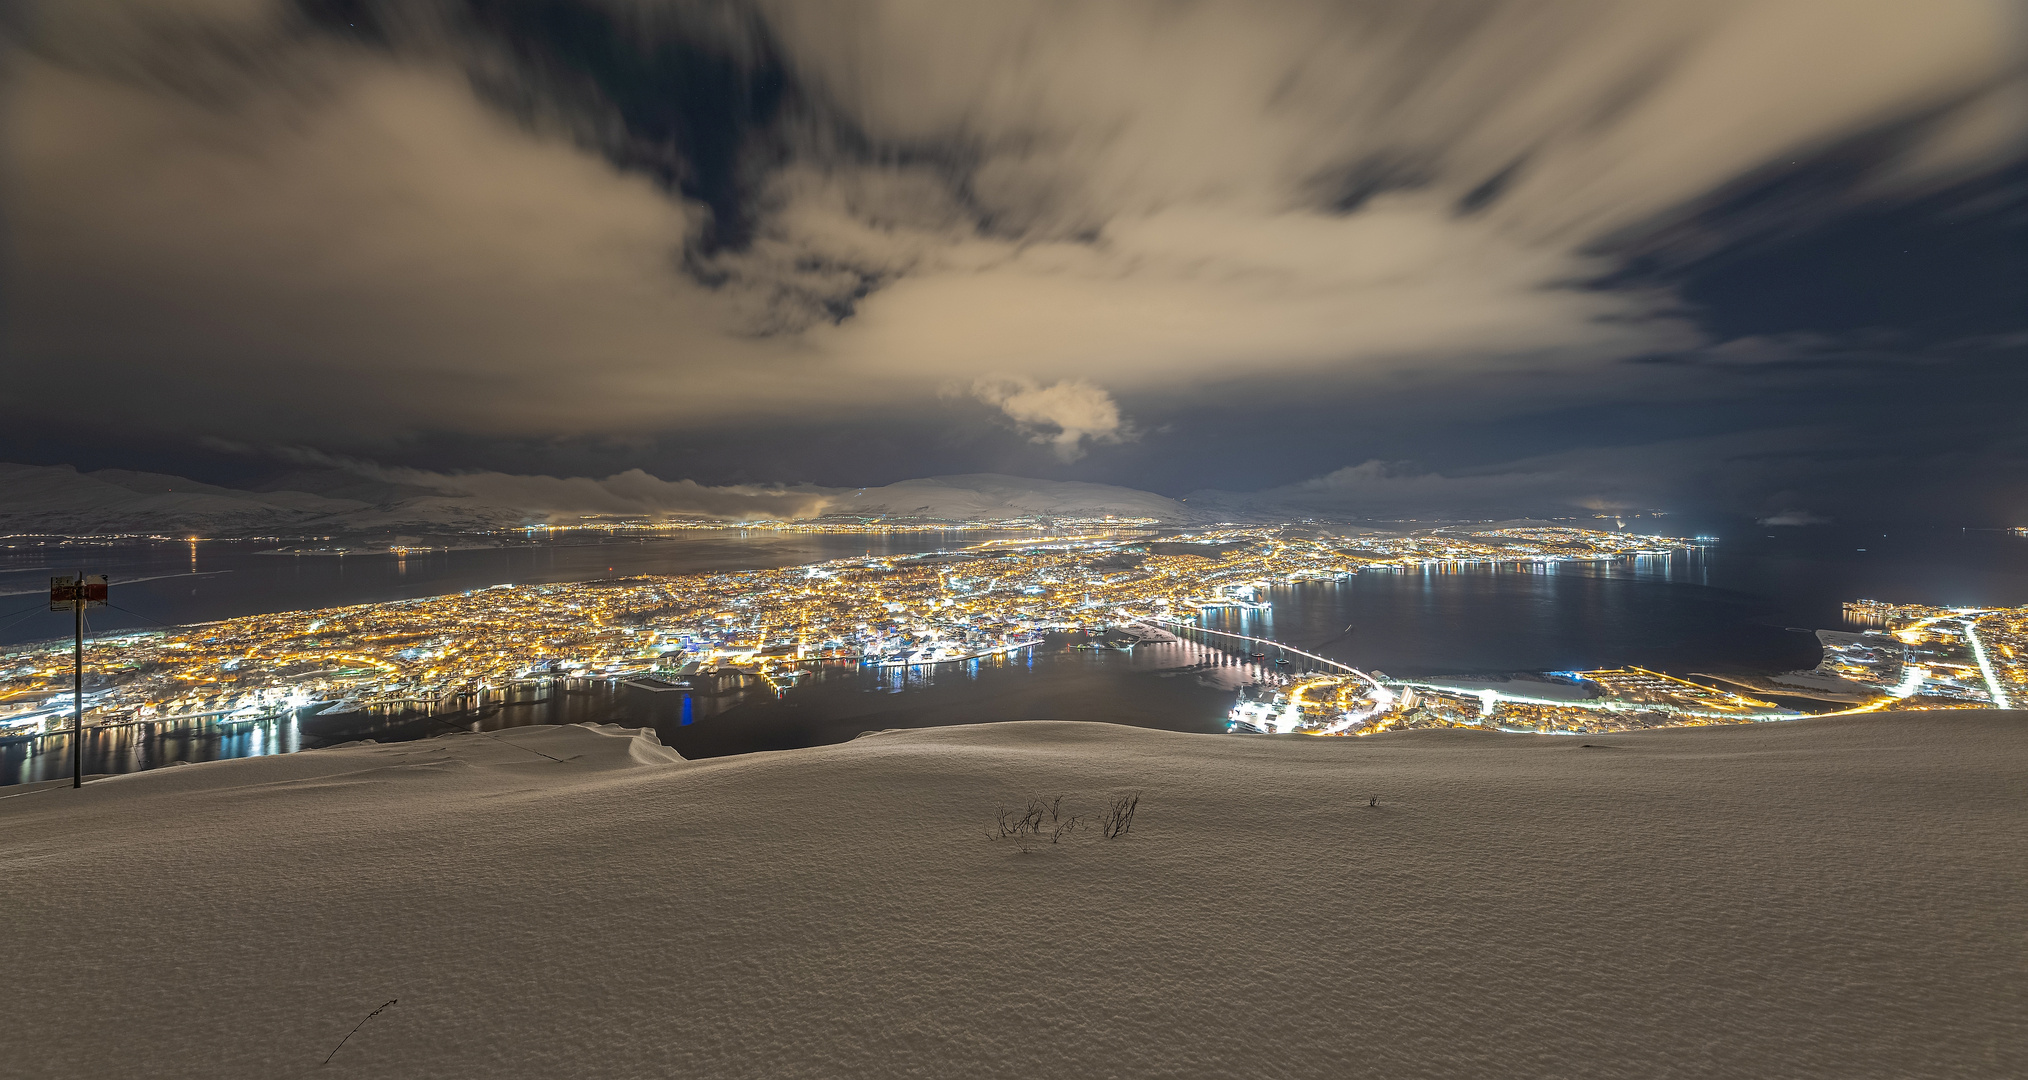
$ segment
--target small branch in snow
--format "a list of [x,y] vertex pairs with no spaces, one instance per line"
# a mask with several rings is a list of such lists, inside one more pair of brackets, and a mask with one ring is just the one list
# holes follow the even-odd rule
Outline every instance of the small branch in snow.
[[1138,794],[1114,798],[1101,824],[1102,832],[1107,839],[1113,839],[1124,835],[1130,830],[1139,799]]
[[399,999],[391,999],[368,1014],[350,1031],[340,1041],[333,1049],[322,1064],[327,1065],[343,1045],[368,1021],[377,1016],[386,1009],[396,1003]]

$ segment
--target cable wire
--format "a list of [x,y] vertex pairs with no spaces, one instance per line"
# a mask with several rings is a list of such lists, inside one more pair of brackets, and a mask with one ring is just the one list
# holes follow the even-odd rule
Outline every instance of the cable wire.
[[0,633],[20,623],[39,611],[42,605],[38,604],[22,612],[13,613],[8,616],[0,616],[0,618],[10,619],[10,621],[0,625]]
[[105,605],[113,610],[119,611],[166,629],[180,629],[179,624],[170,624],[122,606],[109,603]]

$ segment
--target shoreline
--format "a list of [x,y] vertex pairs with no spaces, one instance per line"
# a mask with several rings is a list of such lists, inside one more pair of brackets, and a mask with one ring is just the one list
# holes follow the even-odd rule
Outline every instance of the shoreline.
[[1704,672],[1691,672],[1690,676],[1705,678],[1769,695],[1793,697],[1839,704],[1852,705],[1865,704],[1870,698],[1860,695],[1833,695],[1823,692],[1814,692],[1806,688],[1787,689],[1785,684],[1766,685],[1746,680],[1756,678],[1752,676],[1732,677]]

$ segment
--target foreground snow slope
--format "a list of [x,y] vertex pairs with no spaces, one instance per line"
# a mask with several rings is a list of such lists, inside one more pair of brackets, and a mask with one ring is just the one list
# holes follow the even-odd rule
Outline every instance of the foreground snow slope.
[[[1870,717],[1574,739],[1426,731],[1342,741],[1195,736],[1093,724],[1025,723],[881,733],[841,746],[685,763],[646,737],[612,728],[540,728],[182,767],[0,799],[5,1073],[18,1076],[399,1077],[2028,1076],[2027,716],[1976,712]],[[997,808],[1064,793],[1066,812],[1130,790],[1143,796],[1131,835],[1108,842],[1090,831],[1028,853],[984,837]],[[399,999],[319,1067],[347,1030],[388,999]]]

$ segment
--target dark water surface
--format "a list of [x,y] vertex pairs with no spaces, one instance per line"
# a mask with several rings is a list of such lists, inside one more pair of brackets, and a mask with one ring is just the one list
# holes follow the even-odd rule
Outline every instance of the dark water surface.
[[591,542],[550,542],[405,554],[274,554],[275,541],[210,541],[102,544],[86,541],[43,542],[15,539],[0,546],[0,645],[42,640],[71,633],[70,615],[36,612],[35,598],[47,595],[48,577],[80,571],[109,574],[116,607],[91,611],[92,626],[102,631],[191,623],[255,614],[388,601],[452,593],[499,584],[530,584],[586,580],[613,575],[673,574],[784,567],[861,555],[932,551],[1032,533],[975,530],[936,530],[846,535],[741,530],[657,534]]
[[[1045,646],[1013,655],[917,669],[836,665],[815,669],[780,697],[765,689],[715,696],[606,684],[579,689],[523,693],[524,702],[487,710],[485,716],[387,718],[366,723],[333,722],[331,734],[382,739],[425,737],[478,723],[485,731],[537,723],[614,722],[655,728],[664,742],[690,758],[838,743],[870,730],[1049,718],[1094,719],[1165,730],[1220,732],[1237,689],[1264,670],[1224,651],[1190,643],[1141,647],[1132,651],[1072,649],[1083,635],[1051,635]],[[306,725],[314,738],[321,729],[314,717]]]
[[[1845,627],[1839,605],[1855,598],[1954,605],[2028,605],[2028,540],[1998,532],[1912,531],[1884,536],[1818,528],[1736,537],[1699,551],[1608,564],[1436,567],[1408,572],[1369,572],[1341,582],[1276,589],[1273,611],[1215,613],[1205,625],[1266,637],[1397,678],[1638,665],[1671,672],[1771,672],[1815,665],[1820,654],[1811,629]],[[477,713],[403,718],[360,716],[279,721],[228,734],[213,727],[115,730],[86,734],[87,772],[126,772],[165,764],[283,752],[357,739],[412,739],[458,730],[498,731],[530,724],[592,721],[654,727],[666,742],[691,757],[826,744],[882,728],[1043,718],[1097,720],[1184,731],[1219,731],[1237,688],[1258,672],[1225,652],[1195,644],[1144,647],[1132,653],[1075,651],[1061,635],[1029,654],[914,671],[841,667],[818,671],[780,697],[764,691],[712,696],[612,687],[553,691],[539,701],[531,691]],[[970,532],[949,538],[758,536],[675,548],[636,544],[443,558],[412,581],[383,565],[345,567],[345,596],[327,566],[305,570],[319,581],[294,593],[321,605],[433,593],[505,581],[562,580],[614,572],[668,572],[796,563],[878,550],[919,550],[986,539]],[[68,775],[68,740],[60,737],[0,746],[0,784]],[[167,602],[181,583],[154,595],[175,622],[195,617]],[[218,586],[198,586],[199,602],[226,605]]]

